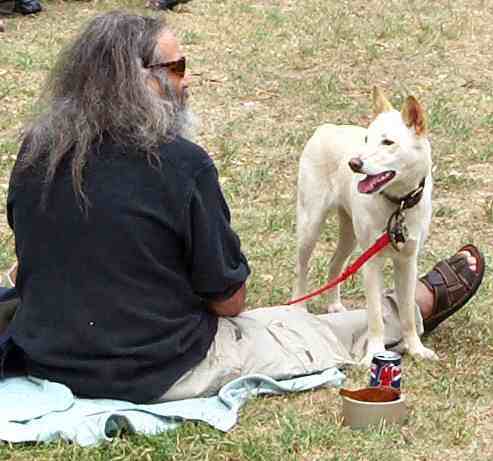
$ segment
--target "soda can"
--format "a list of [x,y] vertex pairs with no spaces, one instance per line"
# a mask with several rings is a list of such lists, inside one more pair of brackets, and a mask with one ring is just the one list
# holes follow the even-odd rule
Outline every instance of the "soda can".
[[372,387],[377,386],[390,386],[400,390],[401,380],[401,365],[402,359],[399,353],[388,351],[375,354],[372,360],[370,374],[370,381],[369,385]]

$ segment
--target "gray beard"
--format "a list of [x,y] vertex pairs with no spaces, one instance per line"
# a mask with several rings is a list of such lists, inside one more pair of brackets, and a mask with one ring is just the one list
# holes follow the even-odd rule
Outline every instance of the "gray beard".
[[162,78],[160,81],[161,85],[164,87],[165,99],[173,105],[174,109],[174,114],[175,118],[172,125],[172,129],[173,133],[191,141],[194,136],[198,127],[198,120],[197,118],[190,108],[188,102],[188,97],[183,98],[182,96],[178,95],[174,88],[166,78]]
[[199,124],[198,118],[195,114],[190,108],[188,103],[180,104],[180,107],[177,113],[176,128],[177,134],[186,139],[192,141],[196,134]]

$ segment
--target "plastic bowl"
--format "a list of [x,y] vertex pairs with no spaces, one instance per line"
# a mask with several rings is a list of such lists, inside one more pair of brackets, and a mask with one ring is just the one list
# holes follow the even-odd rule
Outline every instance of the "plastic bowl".
[[349,426],[354,429],[364,428],[370,425],[379,424],[382,420],[388,423],[402,423],[405,419],[407,415],[407,408],[405,405],[405,396],[401,394],[400,399],[388,402],[367,402],[355,400],[345,396],[341,396],[343,403],[342,407],[343,425]]

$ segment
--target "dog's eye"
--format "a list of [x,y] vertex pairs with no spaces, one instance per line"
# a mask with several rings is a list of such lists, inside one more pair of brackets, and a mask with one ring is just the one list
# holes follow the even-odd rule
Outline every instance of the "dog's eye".
[[365,136],[364,141],[366,144],[368,141],[368,136]]
[[394,141],[388,139],[384,139],[382,142],[383,145],[389,146],[394,144]]

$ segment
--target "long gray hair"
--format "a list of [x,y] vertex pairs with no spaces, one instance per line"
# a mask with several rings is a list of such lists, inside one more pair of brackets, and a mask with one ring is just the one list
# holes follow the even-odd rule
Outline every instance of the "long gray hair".
[[166,84],[165,97],[150,89],[146,80],[155,76],[143,69],[158,58],[157,41],[161,33],[167,30],[165,23],[155,18],[139,16],[117,12],[112,12],[98,16],[91,21],[74,42],[62,51],[47,81],[46,88],[39,102],[39,113],[24,129],[22,136],[26,142],[26,147],[14,173],[16,175],[30,167],[42,165],[44,173],[43,204],[60,163],[66,159],[70,160],[73,187],[80,206],[84,208],[90,203],[83,190],[83,173],[91,146],[106,134],[118,143],[127,143],[134,146],[153,163],[159,161],[156,147],[162,142],[172,139],[180,133],[182,122],[180,114],[184,109],[164,76],[155,77],[161,85]]

